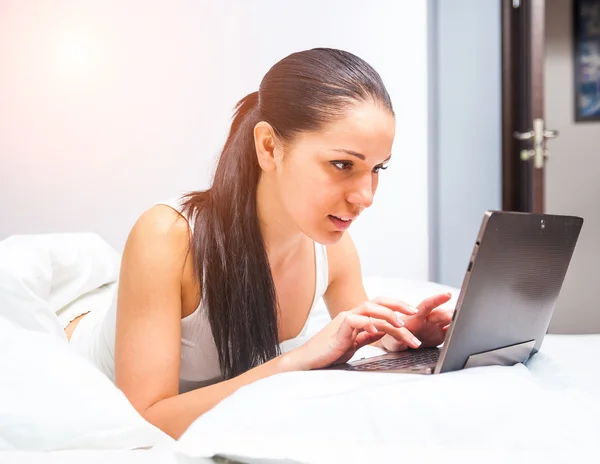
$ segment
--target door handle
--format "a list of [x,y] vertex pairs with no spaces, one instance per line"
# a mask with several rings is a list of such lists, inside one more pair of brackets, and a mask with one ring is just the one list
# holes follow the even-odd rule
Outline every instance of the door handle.
[[523,149],[520,153],[520,157],[522,161],[527,161],[533,158],[535,169],[541,169],[544,165],[544,160],[548,158],[548,151],[544,146],[545,140],[555,138],[559,135],[558,131],[544,129],[544,120],[539,118],[534,120],[533,125],[533,130],[525,132],[514,132],[514,137],[519,140],[524,141],[529,140],[533,140],[533,149]]
[[528,140],[534,137],[534,131],[532,130],[533,131],[523,132],[514,132],[514,137],[519,140]]

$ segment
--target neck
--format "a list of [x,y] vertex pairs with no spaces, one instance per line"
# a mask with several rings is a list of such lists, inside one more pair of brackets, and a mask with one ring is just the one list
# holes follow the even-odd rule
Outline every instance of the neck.
[[295,226],[283,207],[279,200],[279,196],[265,176],[261,176],[257,189],[257,212],[260,226],[268,257],[272,267],[277,268],[281,266],[285,266],[288,261],[294,257],[306,240],[306,236]]

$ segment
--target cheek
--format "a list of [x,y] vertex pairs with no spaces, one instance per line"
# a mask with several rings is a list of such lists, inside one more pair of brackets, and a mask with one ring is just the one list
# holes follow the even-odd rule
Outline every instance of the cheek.
[[280,178],[280,184],[279,188],[281,195],[281,199],[289,213],[297,222],[302,223],[311,222],[325,215],[330,214],[331,204],[333,200],[335,190],[326,174],[316,167],[309,169],[302,167],[297,167],[293,169],[286,170]]

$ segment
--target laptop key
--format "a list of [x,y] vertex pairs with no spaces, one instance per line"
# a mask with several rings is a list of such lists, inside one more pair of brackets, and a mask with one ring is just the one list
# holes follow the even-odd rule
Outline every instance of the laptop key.
[[372,361],[356,366],[349,367],[348,370],[357,371],[364,371],[394,369],[399,369],[409,367],[422,367],[431,365],[436,363],[439,358],[440,350],[434,349],[436,350],[417,351],[405,352],[406,354],[397,358]]

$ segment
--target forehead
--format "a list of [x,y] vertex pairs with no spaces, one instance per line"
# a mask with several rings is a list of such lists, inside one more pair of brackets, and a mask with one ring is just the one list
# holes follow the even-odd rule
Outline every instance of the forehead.
[[299,135],[296,142],[306,148],[312,148],[321,150],[332,149],[345,149],[364,154],[369,159],[385,159],[390,155],[395,132],[395,120],[392,114],[386,109],[372,103],[358,103],[349,107],[347,113],[341,118],[325,124],[319,131]]

